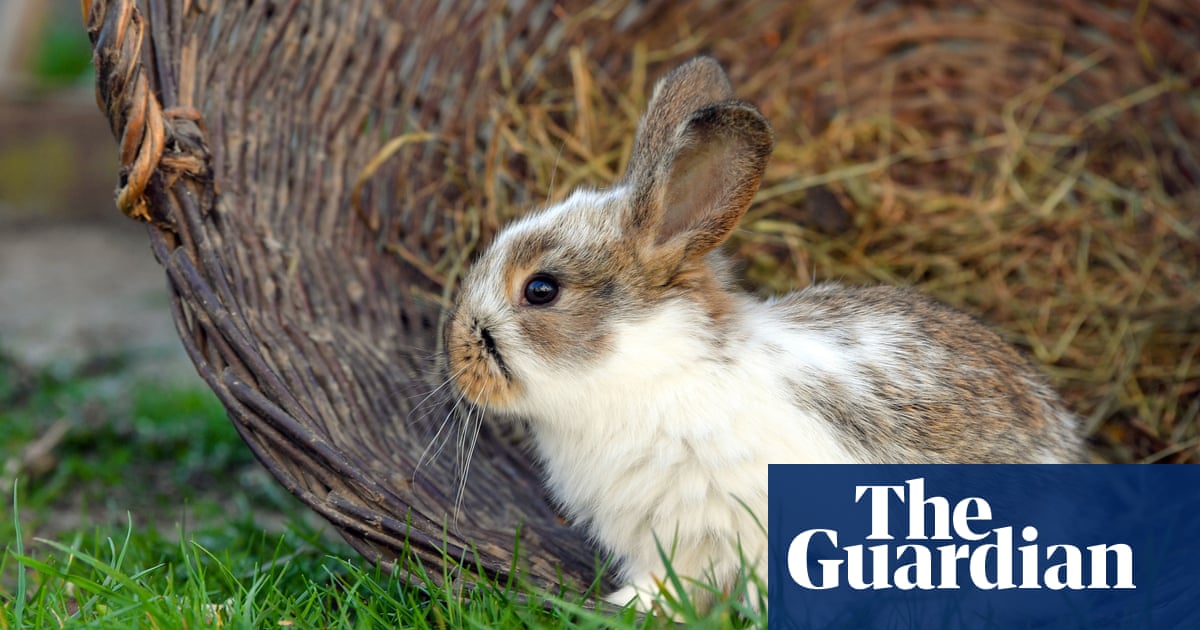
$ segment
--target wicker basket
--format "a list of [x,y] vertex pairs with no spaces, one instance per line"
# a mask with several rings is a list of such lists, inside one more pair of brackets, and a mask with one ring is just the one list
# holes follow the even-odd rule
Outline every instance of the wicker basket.
[[[508,575],[515,565],[533,584],[590,584],[598,567],[595,549],[555,512],[525,451],[497,425],[451,414],[437,359],[440,318],[465,264],[504,220],[553,192],[614,177],[628,154],[632,126],[652,78],[687,56],[706,51],[725,62],[741,95],[760,104],[786,145],[800,146],[838,126],[886,114],[896,127],[947,140],[1004,132],[1014,101],[1037,95],[1039,128],[1069,133],[1082,116],[1127,94],[1142,99],[1093,126],[1084,139],[1103,151],[1138,151],[1115,130],[1127,119],[1172,121],[1148,140],[1172,195],[1194,195],[1200,171],[1195,160],[1197,116],[1186,95],[1200,83],[1196,13],[1185,0],[1117,1],[811,2],[477,0],[457,3],[350,0],[82,0],[95,53],[99,101],[120,143],[119,209],[146,224],[153,251],[168,276],[174,317],[187,352],[248,445],[281,484],[331,523],[368,559],[386,564],[415,558],[433,568],[463,558],[486,574]],[[822,156],[778,151],[756,219],[774,218],[827,231],[877,221],[855,205],[853,191],[818,175]],[[958,171],[943,161],[915,161],[866,172],[902,186],[945,186]],[[876,160],[867,138],[838,158]],[[766,240],[761,251],[786,257],[788,239]],[[1003,321],[1006,314],[984,304],[980,309]],[[756,241],[747,237],[739,246],[744,255]],[[520,562],[512,562],[519,531]]]

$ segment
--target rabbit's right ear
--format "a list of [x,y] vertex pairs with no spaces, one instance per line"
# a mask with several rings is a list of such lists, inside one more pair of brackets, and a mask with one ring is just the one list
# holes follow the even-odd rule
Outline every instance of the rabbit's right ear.
[[624,233],[669,273],[688,260],[703,256],[724,241],[737,225],[756,192],[773,146],[773,134],[767,121],[753,105],[732,99],[732,90],[724,72],[714,60],[702,57],[686,63],[659,80],[637,132],[625,183],[632,191],[632,203],[623,221]]
[[669,152],[677,127],[694,113],[709,105],[732,99],[734,92],[722,67],[713,58],[701,56],[692,59],[676,68],[658,80],[653,90],[645,113],[639,122],[630,161],[626,173],[626,179],[653,170],[656,164]]

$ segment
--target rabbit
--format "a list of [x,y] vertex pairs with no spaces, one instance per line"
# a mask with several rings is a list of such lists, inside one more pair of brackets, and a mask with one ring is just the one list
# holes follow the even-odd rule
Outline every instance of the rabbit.
[[[659,79],[637,128],[627,170],[611,189],[577,189],[565,199],[505,226],[467,272],[446,322],[444,347],[451,380],[461,395],[486,411],[526,422],[550,492],[569,516],[617,559],[623,586],[606,599],[650,610],[667,582],[663,553],[677,575],[728,590],[743,566],[766,576],[768,463],[875,463],[1078,462],[1084,457],[1080,423],[1027,360],[976,319],[906,288],[820,284],[764,302],[736,288],[730,265],[718,248],[733,231],[755,195],[774,144],[773,129],[754,105],[735,99],[729,80],[716,60],[698,56]],[[695,589],[698,603],[713,589]]]

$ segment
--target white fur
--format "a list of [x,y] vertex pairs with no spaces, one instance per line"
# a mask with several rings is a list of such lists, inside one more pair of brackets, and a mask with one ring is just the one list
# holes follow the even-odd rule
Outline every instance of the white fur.
[[526,231],[551,231],[562,240],[566,249],[582,249],[598,242],[615,241],[622,237],[618,224],[613,219],[612,214],[601,210],[609,206],[628,203],[628,188],[616,186],[612,188],[599,190],[587,188],[576,189],[563,201],[526,215],[505,227],[490,248],[503,251],[514,237]]
[[[621,237],[610,212],[596,210],[623,202],[624,189],[577,191],[561,203],[519,220],[501,232],[474,272],[486,280],[467,284],[462,300],[490,326],[522,388],[508,412],[527,417],[551,492],[604,548],[616,552],[627,586],[610,597],[621,605],[636,597],[644,608],[665,576],[659,545],[670,555],[675,572],[690,579],[714,578],[718,586],[729,586],[740,567],[739,545],[749,568],[765,578],[768,463],[852,463],[859,460],[836,436],[830,422],[795,404],[793,384],[812,374],[835,380],[850,391],[863,388],[860,365],[871,364],[890,370],[904,370],[894,340],[913,337],[912,322],[877,314],[841,322],[841,331],[855,333],[853,347],[790,322],[780,301],[759,302],[743,295],[734,297],[736,310],[718,333],[699,304],[682,297],[655,307],[652,313],[625,313],[614,321],[613,344],[598,363],[569,368],[513,345],[523,333],[508,312],[513,308],[500,278],[516,237],[528,231],[548,230],[577,248]],[[807,291],[835,290],[817,285]]]
[[[812,307],[810,323],[822,324],[820,303],[759,302],[730,293],[734,307],[717,326],[701,303],[704,294],[670,298],[641,312],[602,313],[606,346],[588,361],[566,366],[562,356],[543,357],[533,350],[513,312],[520,307],[518,280],[502,266],[512,258],[515,240],[533,230],[554,235],[556,247],[588,253],[625,241],[666,243],[664,255],[685,255],[673,239],[690,238],[696,256],[714,243],[691,236],[688,230],[717,225],[726,234],[756,187],[772,141],[768,124],[750,105],[727,101],[733,92],[715,61],[700,59],[681,66],[657,84],[638,136],[628,175],[615,189],[576,191],[565,200],[507,226],[472,271],[460,297],[470,315],[470,325],[487,331],[515,385],[503,401],[504,411],[527,417],[552,493],[603,546],[617,554],[627,585],[610,599],[621,604],[636,598],[644,608],[665,580],[660,544],[680,577],[714,580],[717,587],[729,587],[741,566],[739,547],[750,568],[766,578],[768,463],[854,463],[871,457],[862,444],[844,444],[833,418],[821,418],[815,410],[839,401],[875,401],[877,384],[863,379],[894,374],[915,402],[937,399],[945,384],[911,366],[955,364],[944,347],[914,341],[928,338],[919,327],[933,325],[901,312],[880,313],[867,304],[839,309],[836,331],[822,325],[804,327],[806,307]],[[629,228],[661,232],[622,234],[635,191],[639,200],[658,199],[658,215]],[[805,292],[812,298],[835,287],[812,287]],[[718,194],[713,204],[695,202],[710,192]],[[702,112],[705,116],[680,119],[682,111]],[[822,400],[797,401],[804,393]],[[696,169],[678,177],[677,167]]]
[[[715,577],[719,586],[729,586],[739,568],[739,543],[750,568],[766,576],[767,463],[849,463],[855,460],[830,431],[829,423],[792,405],[785,378],[808,372],[850,376],[852,365],[825,339],[790,328],[770,316],[770,306],[748,300],[741,303],[744,337],[726,340],[715,357],[697,305],[679,300],[664,305],[648,319],[619,326],[613,351],[598,365],[566,373],[529,356],[514,357],[512,363],[527,387],[515,411],[530,418],[532,430],[553,493],[605,548],[618,551],[624,576],[631,584],[611,597],[619,603],[656,593],[655,581],[665,577],[658,544],[671,555],[674,571],[687,578]],[[783,347],[779,363],[762,359],[768,343]]]

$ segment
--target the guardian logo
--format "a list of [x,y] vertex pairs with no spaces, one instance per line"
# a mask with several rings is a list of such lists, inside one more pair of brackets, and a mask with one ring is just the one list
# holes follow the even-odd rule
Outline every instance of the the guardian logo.
[[[984,497],[968,497],[952,503],[945,497],[927,494],[924,478],[914,478],[901,485],[856,485],[851,500],[868,508],[870,521],[869,541],[886,541],[876,544],[839,546],[839,533],[836,529],[818,528],[807,529],[792,538],[786,553],[788,574],[795,583],[804,589],[825,590],[845,586],[857,590],[901,589],[906,590],[960,589],[964,583],[982,590],[1005,589],[1134,589],[1134,551],[1128,543],[1094,544],[1081,547],[1063,542],[1042,545],[1037,527],[1025,524],[1016,533],[1013,526],[989,527],[993,520],[992,507]],[[907,527],[899,541],[891,528],[893,508],[907,510]],[[820,569],[811,569],[813,559]]]
[[1200,628],[1200,466],[1096,465],[770,465],[768,498],[768,625],[773,628],[1032,628]]

